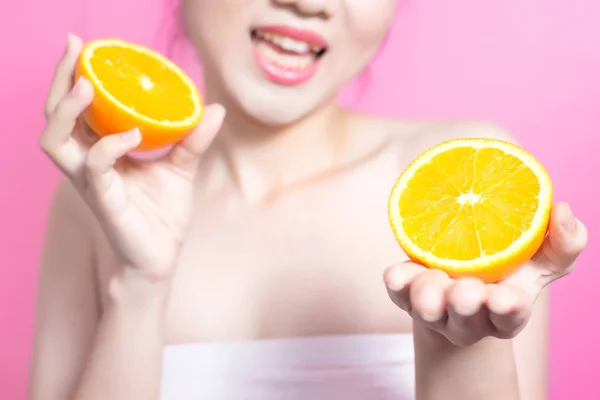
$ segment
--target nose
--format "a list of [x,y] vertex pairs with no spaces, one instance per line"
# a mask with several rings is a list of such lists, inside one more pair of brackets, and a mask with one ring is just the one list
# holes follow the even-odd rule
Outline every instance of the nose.
[[300,14],[308,16],[320,16],[328,18],[332,17],[336,9],[335,3],[339,0],[272,0],[277,5],[292,8]]

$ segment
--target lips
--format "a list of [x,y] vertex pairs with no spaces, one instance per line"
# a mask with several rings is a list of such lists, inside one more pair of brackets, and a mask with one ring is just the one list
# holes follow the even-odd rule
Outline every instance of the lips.
[[274,26],[263,26],[253,29],[251,34],[252,38],[255,58],[263,71],[270,80],[281,85],[296,85],[307,81],[316,73],[320,60],[327,50],[327,42],[323,37],[314,32],[286,26],[278,25]]
[[293,28],[293,27],[282,25],[271,25],[269,26],[260,26],[252,30],[260,34],[269,34],[283,36],[300,42],[304,42],[320,50],[327,48],[328,44],[326,40],[322,36],[315,32],[309,30]]

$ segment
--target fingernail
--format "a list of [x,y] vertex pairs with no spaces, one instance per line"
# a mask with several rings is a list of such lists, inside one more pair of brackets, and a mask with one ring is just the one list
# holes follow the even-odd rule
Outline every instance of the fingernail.
[[431,323],[439,321],[441,319],[441,315],[437,315],[425,313],[421,313],[421,319],[422,319],[427,322]]
[[472,307],[466,306],[466,307],[463,305],[458,307],[455,305],[453,305],[453,309],[455,313],[463,317],[469,317],[474,315],[479,311],[479,307]]
[[75,84],[71,90],[71,94],[73,95],[77,95],[81,94],[83,87],[83,82],[84,78],[82,77],[80,77]]
[[386,280],[386,284],[387,288],[391,291],[396,292],[403,290],[406,285],[403,274],[398,269],[393,269],[389,274]]
[[220,104],[216,103],[215,106],[220,114],[224,115],[226,114],[226,110],[224,106]]
[[74,37],[74,35],[73,34],[69,32],[67,35],[67,39],[65,49],[66,53],[67,52],[71,49]]
[[393,292],[398,292],[402,290],[406,284],[399,279],[395,279],[393,276],[387,283],[387,288]]
[[141,136],[141,134],[138,128],[134,128],[134,129],[124,132],[120,134],[121,139],[130,142],[135,142],[139,140]]
[[562,225],[567,232],[572,232],[575,230],[576,224],[576,220],[572,211],[569,205],[566,205],[567,209],[565,213],[565,218]]
[[393,292],[397,292],[403,290],[405,286],[406,285],[402,282],[395,281],[393,282],[388,282],[387,287],[387,288]]

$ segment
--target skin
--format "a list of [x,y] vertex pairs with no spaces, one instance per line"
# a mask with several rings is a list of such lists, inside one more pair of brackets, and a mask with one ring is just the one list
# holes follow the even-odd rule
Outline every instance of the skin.
[[[183,0],[186,30],[205,67],[206,98],[211,103],[199,128],[159,160],[141,161],[124,155],[141,140],[137,131],[96,139],[75,121],[94,96],[91,85],[85,79],[72,89],[70,76],[83,43],[72,35],[57,69],[46,106],[47,124],[40,136],[40,147],[68,177],[57,190],[49,218],[41,270],[36,335],[30,396],[31,400],[158,399],[163,345],[176,343],[362,333],[414,332],[418,400],[509,399],[538,400],[546,399],[548,284],[570,272],[587,239],[586,227],[574,217],[568,205],[559,202],[553,209],[548,239],[538,254],[505,282],[491,286],[472,279],[451,280],[446,275],[408,262],[389,230],[385,209],[390,188],[401,171],[415,156],[438,142],[457,137],[487,137],[512,140],[511,136],[497,125],[481,121],[401,121],[350,112],[337,106],[334,98],[341,87],[364,68],[385,36],[397,3],[393,0],[347,0]],[[254,25],[274,22],[309,27],[325,36],[330,45],[317,75],[301,87],[282,87],[266,80],[250,56],[249,28]],[[213,26],[223,26],[215,36]]]

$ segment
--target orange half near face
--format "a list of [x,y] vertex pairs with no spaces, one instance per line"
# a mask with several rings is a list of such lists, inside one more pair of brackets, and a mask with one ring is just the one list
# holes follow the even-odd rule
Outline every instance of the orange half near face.
[[84,120],[100,136],[119,133],[138,128],[143,136],[138,150],[153,150],[173,144],[184,138],[201,120],[203,113],[202,99],[193,81],[175,64],[160,54],[142,46],[117,39],[102,39],[88,42],[82,51],[75,75],[75,80],[82,76],[91,82],[94,88],[94,100],[83,115]]
[[552,184],[547,172],[533,156],[518,146],[504,141],[477,138],[452,140],[433,147],[414,160],[401,175],[392,189],[388,206],[389,220],[396,239],[410,259],[427,267],[441,269],[454,278],[473,276],[489,283],[500,281],[515,271],[517,267],[531,258],[540,247],[546,235],[552,203]]

